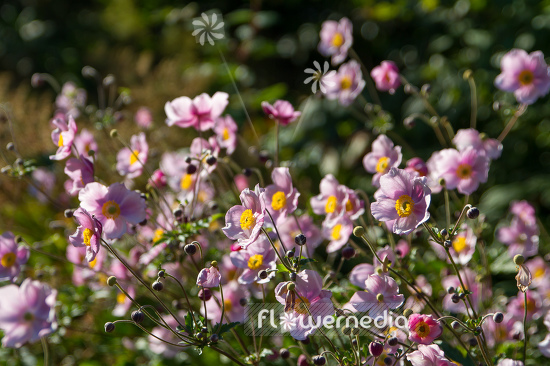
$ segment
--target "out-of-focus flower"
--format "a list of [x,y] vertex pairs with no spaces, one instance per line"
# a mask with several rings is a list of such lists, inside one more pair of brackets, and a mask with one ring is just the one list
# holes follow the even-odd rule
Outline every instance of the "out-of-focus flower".
[[374,318],[392,309],[398,308],[404,301],[404,295],[400,294],[398,286],[394,279],[386,275],[370,274],[361,287],[365,290],[354,293],[349,302],[356,311],[363,312],[368,312],[370,317]]
[[130,148],[124,148],[119,151],[117,155],[117,170],[121,175],[131,179],[135,178],[141,175],[148,156],[149,147],[146,141],[145,133],[141,132],[140,134],[132,136],[130,142]]
[[0,237],[0,281],[8,280],[13,281],[20,272],[20,266],[27,263],[30,254],[29,249],[23,246],[18,246],[15,240],[15,237],[12,232],[6,231]]
[[57,291],[50,288],[49,286],[38,281],[32,281],[29,279],[25,279],[20,287],[12,284],[0,288],[0,327],[4,332],[2,343],[3,347],[19,348],[26,342],[34,342],[56,330],[57,325],[55,314],[55,307]]
[[79,225],[75,233],[69,237],[69,242],[76,247],[86,247],[86,259],[90,262],[94,260],[101,246],[102,227],[100,222],[87,211],[80,206],[73,214]]
[[153,117],[150,109],[146,107],[140,107],[136,112],[134,116],[134,120],[138,126],[144,128],[150,128],[153,122]]
[[532,275],[532,281],[533,287],[542,287],[546,285],[548,277],[550,273],[550,269],[544,259],[540,257],[536,257],[524,263]]
[[170,102],[165,103],[165,111],[167,118],[166,123],[170,126],[174,125],[182,128],[193,127],[198,130],[205,131],[213,127],[217,118],[221,116],[228,103],[228,94],[224,92],[216,92],[211,98],[206,92],[192,99],[185,96],[177,98]]
[[[166,358],[173,358],[182,351],[181,347],[174,346],[160,340],[161,339],[176,344],[182,340],[180,338],[175,336],[173,332],[177,332],[178,320],[170,315],[163,315],[164,321],[173,331],[162,326],[154,327],[151,332],[156,338],[151,335],[148,336],[149,346],[148,345],[149,350]],[[185,323],[182,319],[186,318],[185,317],[182,311],[176,315],[181,323]]]
[[331,253],[336,251],[346,245],[353,231],[354,226],[352,221],[346,215],[342,215],[333,220],[329,222],[325,221],[323,224],[323,235],[326,239],[330,241],[326,249],[327,253]]
[[94,278],[95,276],[103,267],[104,262],[107,258],[107,251],[103,250],[98,251],[94,259],[90,263],[86,258],[86,248],[82,247],[76,247],[72,245],[68,245],[66,249],[66,256],[70,263],[76,264],[73,268],[72,281],[75,286],[79,286],[85,284],[86,281]]
[[395,220],[393,227],[393,232],[397,234],[406,234],[411,232],[421,224],[429,219],[430,215],[428,211],[431,197],[430,195],[431,191],[427,186],[425,177],[413,177],[407,172],[401,169],[391,168],[389,172],[380,178],[380,187],[375,193],[374,198],[377,200],[371,204],[371,211],[374,217],[380,221],[386,221]]
[[54,119],[53,124],[57,127],[51,132],[51,137],[53,142],[58,148],[55,155],[51,155],[50,158],[52,160],[62,160],[68,157],[71,153],[71,151],[77,130],[77,127],[74,119],[72,115],[69,115],[67,123],[60,119]]
[[[459,276],[453,275],[442,278],[442,284],[443,288],[453,287],[460,292],[467,290],[471,292],[468,296],[473,306],[474,310],[478,311],[481,301],[491,296],[491,288],[484,287],[482,288],[481,284],[476,281],[476,273],[469,268],[460,269],[460,274],[467,289],[463,289],[458,277]],[[443,309],[450,312],[467,314],[466,308],[463,302],[453,303],[451,294],[447,294],[443,300]]]
[[86,101],[86,91],[83,89],[75,87],[77,86],[72,82],[66,82],[63,86],[61,92],[57,97],[55,102],[57,107],[58,108],[65,113],[73,116],[76,118],[78,118],[80,114],[80,108],[84,108]]
[[46,168],[40,167],[34,170],[31,175],[32,179],[35,185],[29,185],[29,192],[41,202],[48,202],[48,195],[51,195],[55,187],[56,179],[55,173]]
[[506,359],[501,359],[497,365],[495,366],[524,366],[524,364],[522,361],[505,358]]
[[533,104],[537,99],[546,95],[550,90],[550,77],[548,67],[544,59],[544,54],[540,51],[536,51],[529,54],[525,51],[520,49],[512,49],[501,58],[501,72],[495,80],[495,86],[500,89],[509,92],[513,92],[518,102],[525,104]]
[[[126,315],[133,304],[131,300],[121,292],[118,292],[116,298],[116,304],[112,311],[112,316],[123,317]],[[126,289],[127,293],[133,298],[135,298],[136,293],[134,285],[128,285]]]
[[290,175],[289,168],[283,167],[278,167],[273,170],[271,175],[273,183],[265,188],[265,192],[263,195],[265,206],[271,215],[275,224],[289,216],[297,209],[298,201],[300,194],[297,189],[293,187],[292,180]]
[[425,276],[419,274],[416,278],[416,287],[422,295],[419,294],[411,288],[409,286],[408,288],[411,294],[407,299],[404,306],[405,309],[411,309],[415,313],[420,313],[424,309],[425,305],[425,300],[424,296],[431,297],[433,290],[431,285],[428,281]]
[[278,121],[281,125],[285,126],[294,121],[301,115],[301,111],[295,111],[291,103],[285,100],[278,100],[272,105],[266,101],[262,101],[261,105],[264,112],[267,116]]
[[382,61],[380,65],[373,68],[371,72],[371,78],[375,81],[377,89],[381,91],[387,91],[391,94],[395,93],[396,88],[398,88],[401,84],[399,77],[399,70],[396,65],[393,61]]
[[229,209],[225,217],[226,225],[222,230],[227,237],[234,240],[238,240],[239,244],[244,248],[253,243],[259,237],[264,221],[264,213],[265,207],[264,200],[262,199],[259,185],[257,185],[254,192],[247,188],[241,192],[240,197],[242,205],[236,205]]
[[320,42],[318,46],[318,49],[321,54],[325,56],[332,56],[332,64],[335,65],[339,64],[345,60],[347,56],[347,53],[353,42],[352,29],[353,29],[351,21],[347,18],[344,17],[338,22],[330,20],[323,22],[321,31],[320,32]]
[[[470,262],[476,248],[477,238],[471,228],[467,225],[463,224],[460,231],[452,238],[452,245],[449,249],[449,252],[455,262],[465,265]],[[431,241],[429,242],[440,259],[447,260],[450,264],[450,260],[448,257],[445,248],[441,245]]]
[[215,125],[213,129],[216,134],[216,138],[219,146],[226,149],[226,154],[231,155],[235,150],[238,142],[237,137],[237,132],[238,128],[236,123],[230,115],[225,115],[227,116],[217,118]]
[[529,202],[522,200],[524,201],[513,201],[510,206],[510,212],[524,222],[527,226],[537,226],[536,220],[537,221],[535,213],[535,209]]
[[538,245],[539,241],[538,232],[538,227],[534,226],[526,225],[524,221],[515,217],[511,222],[510,226],[500,227],[497,231],[497,237],[499,241],[509,246],[508,251],[511,258],[518,254],[528,257],[538,254]]
[[[216,138],[212,136],[208,140],[198,137],[193,140],[190,147],[190,152],[192,156],[196,158],[202,162],[202,169],[210,173],[214,171],[217,166],[217,160],[219,153],[220,149],[217,142]],[[206,162],[210,156],[216,158],[216,162],[211,165]]]
[[448,360],[445,356],[444,352],[436,345],[426,345],[420,344],[418,346],[418,350],[410,353],[406,356],[407,360],[414,366],[452,366],[456,364]]
[[74,145],[80,156],[89,157],[89,151],[92,150],[97,154],[98,150],[98,146],[93,134],[84,128],[79,134],[75,136],[74,141]]
[[489,347],[493,347],[504,342],[512,341],[515,335],[523,332],[523,326],[522,321],[517,321],[519,320],[513,318],[510,314],[506,313],[504,316],[504,320],[500,323],[495,323],[492,317],[487,318],[483,323],[482,327],[484,332],[485,338]]
[[236,186],[239,191],[241,191],[249,187],[249,182],[247,177],[243,174],[237,174],[236,176],[235,174],[234,181]]
[[288,250],[295,249],[296,253],[300,253],[300,246],[296,245],[295,241],[295,237],[301,233],[305,235],[307,239],[306,244],[302,248],[302,257],[308,257],[312,256],[315,250],[321,243],[323,239],[321,231],[314,223],[312,218],[307,215],[303,215],[297,218],[297,223],[295,218],[291,216],[287,217],[283,220],[280,220],[277,226],[283,242]]
[[[243,322],[245,315],[245,308],[242,304],[241,299],[247,299],[251,296],[245,285],[241,285],[236,281],[232,281],[222,286],[224,298],[223,304],[225,308],[224,319],[226,315],[230,322]],[[218,291],[213,293],[212,299],[206,301],[206,307],[209,321],[210,319],[214,325],[220,321],[222,309],[214,298],[215,297],[221,301],[220,293]],[[201,312],[204,316],[204,306],[201,306]]]
[[428,168],[425,162],[421,159],[417,157],[416,157],[407,161],[406,165],[405,170],[412,174],[416,174],[421,177],[426,176],[427,176],[428,172]]
[[433,315],[413,314],[408,318],[409,336],[409,340],[420,344],[427,345],[431,344],[433,341],[441,335],[443,329],[441,325]]
[[369,276],[375,273],[375,267],[372,265],[367,263],[363,263],[355,266],[352,270],[349,275],[350,282],[354,285],[364,289],[365,283]]
[[167,183],[166,176],[162,170],[160,169],[156,169],[152,174],[150,181],[154,186],[158,188],[162,188],[166,186]]
[[136,225],[143,221],[146,217],[146,205],[144,200],[137,192],[128,190],[122,183],[114,183],[108,187],[96,182],[88,183],[79,193],[80,206],[96,217],[102,225],[104,234],[107,239],[118,239],[127,232],[127,223]]
[[503,147],[499,140],[486,138],[482,140],[482,135],[476,130],[471,128],[469,129],[462,129],[457,131],[455,136],[452,141],[458,150],[461,151],[465,150],[470,146],[480,153],[484,153],[491,160],[498,159],[501,155]]
[[372,181],[373,186],[378,187],[380,186],[380,177],[387,173],[393,167],[397,168],[400,164],[402,159],[401,146],[394,146],[393,142],[385,135],[379,135],[372,144],[372,151],[363,157],[363,164],[366,171],[374,174]]
[[234,251],[229,254],[232,262],[236,267],[245,269],[244,270],[238,280],[240,284],[248,285],[255,282],[259,284],[270,282],[268,281],[275,276],[276,271],[271,271],[265,279],[261,279],[259,276],[259,272],[263,270],[276,270],[276,255],[268,239],[264,236],[260,236],[257,240],[246,248],[238,251]]
[[94,181],[94,169],[93,162],[88,158],[82,156],[79,158],[71,158],[67,160],[64,172],[70,179],[66,181],[65,186],[68,193],[73,196],[77,195],[87,184]]
[[344,64],[342,64],[336,73],[333,72],[326,75],[323,79],[326,83],[326,90],[325,94],[328,99],[338,99],[339,103],[344,106],[350,105],[361,92],[365,85],[365,81],[363,78],[360,65],[354,60],[352,60]]
[[217,267],[213,266],[208,268],[204,268],[198,273],[197,280],[196,284],[203,287],[210,288],[219,286],[221,279],[221,275]]

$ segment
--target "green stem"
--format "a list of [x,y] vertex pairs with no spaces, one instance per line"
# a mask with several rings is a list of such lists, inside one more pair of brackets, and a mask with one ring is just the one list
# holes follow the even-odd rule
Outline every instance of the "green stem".
[[523,358],[523,363],[524,365],[526,360],[527,344],[528,340],[527,327],[527,289],[524,293],[524,314],[523,323],[524,337]]
[[44,355],[44,366],[49,366],[50,364],[49,359],[50,361],[49,353],[49,349],[46,337],[41,337],[41,341],[43,349]]

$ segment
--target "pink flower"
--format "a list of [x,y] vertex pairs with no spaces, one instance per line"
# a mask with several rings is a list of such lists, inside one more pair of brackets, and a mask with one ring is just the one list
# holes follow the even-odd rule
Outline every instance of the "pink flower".
[[430,195],[431,191],[427,186],[425,177],[413,177],[407,172],[401,169],[391,168],[389,172],[380,178],[380,188],[376,191],[374,196],[376,202],[371,203],[371,211],[373,216],[380,221],[386,221],[395,220],[392,231],[397,234],[406,234],[411,232],[421,224],[429,219],[430,215],[428,211],[431,197]]
[[236,123],[230,115],[226,115],[225,117],[219,117],[216,121],[216,123],[213,129],[216,134],[216,138],[219,146],[226,149],[227,155],[231,155],[235,150],[238,142],[237,137],[237,132],[238,128]]
[[315,214],[322,215],[326,215],[326,224],[328,224],[339,217],[345,208],[348,198],[347,191],[344,186],[340,185],[334,176],[328,173],[320,182],[320,194],[311,198],[310,203]]
[[372,265],[367,263],[363,263],[355,266],[352,270],[349,275],[350,282],[354,285],[359,287],[363,289],[365,286],[365,282],[369,276],[375,273],[375,267]]
[[90,263],[86,258],[86,249],[83,247],[76,247],[72,245],[68,245],[66,251],[66,256],[70,263],[77,264],[73,267],[72,280],[73,284],[77,286],[83,285],[88,280],[92,279],[102,268],[103,264],[107,257],[107,251],[103,250],[98,251],[94,259]]
[[164,174],[162,170],[158,169],[152,173],[150,180],[150,182],[157,188],[161,188],[165,187],[167,183],[165,174]]
[[338,22],[330,20],[323,22],[321,31],[320,32],[320,42],[318,46],[319,52],[324,56],[332,56],[332,64],[335,65],[339,64],[345,60],[347,56],[347,53],[353,42],[352,29],[352,24],[350,20],[344,17]]
[[471,146],[460,152],[454,149],[445,149],[440,151],[437,160],[435,160],[435,175],[445,180],[446,187],[449,189],[456,189],[463,194],[471,194],[476,191],[480,183],[484,183],[488,180],[489,160],[484,153],[480,153]]
[[470,146],[479,152],[485,154],[491,160],[498,159],[502,153],[503,147],[499,140],[484,138],[483,140],[481,134],[476,130],[471,128],[469,129],[464,129],[458,130],[452,141],[459,151],[463,151]]
[[[167,152],[162,155],[160,165],[160,169],[164,174],[164,178],[172,190],[176,192],[185,191],[185,192],[190,191],[194,188],[198,170],[198,162],[193,162],[189,164],[185,162],[188,155],[174,152]],[[189,165],[193,165],[193,173],[189,173]]]
[[259,236],[264,222],[264,215],[265,205],[261,195],[260,188],[258,184],[254,192],[247,188],[241,192],[240,197],[242,205],[236,205],[229,209],[225,217],[226,226],[222,230],[227,237],[234,240],[238,240],[238,243],[244,248],[253,243]]
[[[460,269],[460,274],[466,288],[464,290],[457,275],[452,275],[445,277],[441,281],[443,288],[453,287],[462,293],[466,289],[471,292],[468,296],[475,310],[478,311],[483,298],[490,298],[491,294],[491,288],[483,287],[483,290],[480,283],[476,281],[477,274],[469,268]],[[443,309],[450,312],[467,314],[466,308],[463,302],[453,303],[451,294],[447,294],[443,300]]]
[[544,54],[540,51],[536,51],[529,54],[523,50],[519,49],[513,49],[502,57],[501,62],[501,72],[495,80],[495,86],[500,89],[509,92],[513,92],[518,102],[525,104],[533,104],[537,99],[546,95],[550,89],[550,79],[548,67],[544,59]]
[[278,100],[272,105],[267,102],[268,101],[263,101],[261,104],[263,110],[266,115],[273,119],[276,119],[281,125],[285,126],[294,121],[301,115],[301,112],[293,110],[295,109],[290,102],[283,100]]
[[34,342],[56,330],[57,325],[55,315],[55,307],[57,291],[51,289],[48,285],[35,281],[29,279],[25,279],[20,287],[12,284],[0,288],[0,328],[5,332],[1,342],[4,347],[20,348],[25,342]]
[[146,141],[145,135],[142,131],[139,135],[132,135],[130,143],[130,148],[124,148],[117,153],[117,170],[121,176],[125,176],[129,179],[135,178],[141,175],[143,170],[143,166],[147,160],[149,147]]
[[396,65],[393,61],[382,61],[380,65],[373,68],[371,72],[371,78],[375,81],[377,89],[381,91],[387,91],[391,94],[395,94],[395,89],[400,86],[399,71]]
[[413,314],[408,319],[409,336],[409,340],[420,344],[427,345],[431,343],[442,334],[443,329],[441,325],[433,315]]
[[497,239],[501,242],[509,246],[508,253],[511,258],[518,254],[522,254],[523,256],[528,257],[538,254],[539,235],[538,237],[538,227],[528,225],[522,220],[516,217],[512,219],[510,226],[500,227],[496,233]]
[[327,253],[333,253],[341,248],[346,245],[353,231],[354,224],[346,215],[342,215],[333,220],[329,222],[325,220],[323,224],[323,235],[326,239],[330,241],[326,249]]
[[300,194],[294,186],[293,188],[292,179],[289,172],[289,168],[283,167],[278,167],[273,169],[271,176],[273,183],[265,188],[265,193],[263,196],[265,206],[271,215],[275,223],[277,223],[293,213],[297,208]]
[[[236,282],[238,281],[232,281],[227,284],[223,285],[223,289],[224,299],[223,304],[225,308],[225,313],[223,321],[226,324],[226,316],[230,322],[243,322],[245,317],[245,307],[241,303],[241,299],[249,299],[250,294],[246,287]],[[221,314],[222,309],[214,298],[215,297],[221,302],[220,292],[213,292],[212,298],[206,302],[206,306],[208,318],[214,325],[220,322]],[[201,312],[204,316],[204,306],[201,306]]]
[[[448,249],[454,261],[460,264],[465,265],[469,263],[476,249],[477,238],[472,229],[465,224],[463,224],[459,233],[452,238],[452,246]],[[445,248],[439,244],[432,241],[429,242],[440,259],[445,260],[450,263]]]
[[144,200],[137,192],[128,190],[122,183],[114,183],[108,187],[96,182],[87,184],[79,193],[80,206],[96,217],[102,225],[104,234],[107,239],[118,239],[127,232],[127,224],[137,225],[146,218],[146,204]]
[[426,345],[420,344],[417,351],[412,352],[407,355],[407,360],[410,361],[413,366],[452,366],[456,364],[448,360],[445,356],[444,352],[435,344],[431,345]]
[[[172,331],[162,326],[157,326],[152,329],[151,333],[159,338],[156,338],[151,335],[148,336],[149,347],[150,351],[154,353],[170,359],[173,358],[182,351],[181,347],[174,346],[159,340],[160,339],[176,344],[182,340],[178,337],[176,337]],[[170,315],[163,315],[164,322],[174,331],[177,332],[178,322],[175,318]],[[176,315],[183,325],[185,316],[183,311]]]
[[506,359],[501,359],[497,365],[495,366],[524,366],[524,364],[522,361],[505,358]]
[[77,195],[85,186],[85,185],[94,181],[94,167],[92,161],[84,156],[79,157],[81,158],[71,158],[67,160],[66,165],[64,171],[66,175],[70,178],[65,184],[66,189],[69,194],[73,196]]
[[409,287],[408,288],[411,295],[407,299],[404,306],[405,309],[408,308],[412,310],[416,313],[420,313],[424,308],[426,303],[424,295],[429,297],[432,295],[433,291],[431,284],[428,281],[425,276],[421,275],[417,275],[415,283],[416,287],[420,291],[422,295],[418,294],[415,290]]
[[428,168],[425,162],[421,159],[417,157],[416,157],[407,161],[405,169],[408,172],[412,174],[416,174],[421,177],[426,176],[427,176],[428,172]]
[[[543,306],[542,299],[539,293],[535,291],[527,291],[527,321],[535,320],[541,317],[545,309]],[[509,314],[518,321],[523,321],[525,309],[524,292],[519,291],[517,296],[511,298],[508,304],[507,309],[507,313]]]
[[56,129],[52,131],[51,137],[53,142],[58,148],[56,154],[50,156],[50,160],[62,160],[66,158],[71,154],[71,150],[75,137],[77,131],[77,127],[74,119],[72,115],[69,115],[67,125],[63,120],[59,119],[54,119],[53,123],[56,127]]
[[76,247],[86,247],[86,259],[90,262],[94,260],[101,246],[102,225],[99,221],[83,208],[80,207],[74,211],[74,216],[79,225],[75,234],[69,236],[69,242]]
[[80,133],[74,138],[74,145],[80,156],[89,157],[89,151],[92,150],[97,154],[98,150],[98,146],[93,134],[86,129],[82,129]]
[[[119,317],[124,317],[132,306],[133,305],[132,301],[121,292],[118,292],[116,298],[116,304],[112,311],[112,315]],[[127,293],[133,298],[135,298],[136,293],[134,285],[128,285],[126,289]]]
[[210,165],[206,162],[208,157],[211,156],[218,158],[219,153],[220,149],[217,142],[215,137],[211,136],[207,141],[199,137],[195,138],[192,142],[190,148],[190,154],[194,157],[202,161],[202,169],[208,172],[208,173],[212,173],[217,166],[217,162],[212,165]]
[[510,206],[510,212],[524,222],[527,226],[537,226],[536,220],[535,209],[529,202],[522,200],[524,201],[513,201]]
[[361,92],[365,86],[365,82],[362,76],[361,67],[354,59],[350,61],[341,65],[338,72],[331,72],[324,76],[323,79],[326,84],[326,98],[332,100],[337,98],[342,106],[349,106]]
[[487,344],[490,348],[508,341],[513,341],[514,335],[523,333],[523,326],[522,321],[515,319],[509,314],[504,314],[504,320],[500,323],[495,323],[492,317],[487,318],[482,325]]
[[20,266],[27,263],[30,254],[29,249],[23,246],[18,246],[15,240],[15,236],[11,232],[7,231],[0,236],[0,281],[11,280],[9,281],[14,281],[15,277],[20,274]]
[[401,146],[394,146],[393,142],[385,135],[379,135],[372,144],[372,151],[363,157],[363,165],[366,171],[374,174],[372,181],[373,186],[378,187],[380,186],[380,177],[387,173],[393,167],[398,168],[402,159]]
[[532,280],[533,287],[540,287],[544,286],[547,282],[548,277],[550,274],[550,269],[544,259],[540,257],[536,257],[524,263],[532,274],[533,277]]
[[85,90],[77,87],[73,82],[66,82],[63,86],[61,92],[57,97],[55,102],[57,107],[64,113],[69,114],[77,118],[79,117],[80,113],[80,108],[83,108],[85,106],[86,100],[87,95]]
[[349,302],[356,311],[361,312],[368,312],[370,317],[376,318],[390,309],[397,309],[404,301],[404,295],[400,294],[398,286],[394,279],[386,275],[370,274],[361,287],[365,290],[356,292],[351,298]]
[[364,206],[364,201],[360,200],[360,199],[356,192],[350,188],[342,185],[347,194],[348,198],[345,204],[345,209],[344,214],[352,220],[357,220],[360,216],[364,214],[365,211]]
[[322,289],[322,279],[318,273],[313,270],[306,269],[298,272],[294,291],[289,291],[287,286],[291,282],[283,282],[278,284],[275,290],[276,299],[285,306],[285,313],[289,313],[293,315],[296,321],[296,327],[289,332],[296,340],[303,340],[315,332],[317,328],[325,317],[330,316],[334,313],[334,307],[330,299],[332,295],[331,291]]
[[170,126],[175,125],[182,128],[193,127],[198,130],[205,131],[213,127],[217,118],[221,116],[228,103],[228,94],[224,92],[216,92],[211,98],[206,92],[194,98],[193,100],[185,96],[174,99],[172,102],[167,102],[165,106],[165,112],[167,116],[166,123]]
[[241,191],[249,187],[249,185],[248,178],[243,174],[236,174],[234,178],[234,182],[238,190]]
[[[56,178],[55,174],[51,171],[45,168],[39,167],[34,170],[31,175],[32,179],[35,185],[29,185],[29,192],[41,202],[43,203],[48,202],[48,195],[50,195],[55,187]],[[39,189],[35,187],[36,185]]]
[[237,268],[241,268],[245,269],[237,281],[241,284],[248,285],[255,282],[259,284],[270,282],[268,281],[275,276],[276,271],[270,272],[266,279],[260,279],[258,275],[261,270],[272,270],[276,269],[276,255],[268,239],[264,236],[260,236],[255,242],[248,246],[248,248],[237,251],[232,251],[230,254],[231,261]]
[[150,128],[153,122],[153,117],[150,109],[146,107],[140,107],[135,114],[134,119],[134,120],[138,126],[144,128]]
[[300,246],[295,244],[295,237],[301,233],[305,235],[307,239],[306,243],[303,247],[302,252],[302,256],[307,257],[311,257],[316,249],[321,243],[323,240],[320,229],[315,225],[312,218],[307,215],[298,216],[298,224],[295,218],[291,216],[279,221],[277,225],[282,240],[288,250],[294,248],[296,253],[300,253]]
[[203,268],[199,273],[197,279],[197,285],[200,286],[210,288],[219,286],[221,279],[221,275],[217,267],[212,266],[209,268]]

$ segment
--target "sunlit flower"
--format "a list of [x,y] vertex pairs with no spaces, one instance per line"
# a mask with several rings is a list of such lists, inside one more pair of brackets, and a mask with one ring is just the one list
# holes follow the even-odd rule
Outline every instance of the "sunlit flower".
[[406,309],[411,309],[415,313],[420,313],[424,308],[426,303],[424,296],[431,297],[433,290],[431,285],[424,275],[418,275],[415,280],[415,284],[418,291],[419,290],[421,294],[419,294],[413,289],[409,287],[408,288],[411,295],[407,297],[404,307]]
[[101,246],[102,227],[100,222],[87,211],[80,206],[73,214],[79,225],[75,233],[69,237],[69,242],[76,247],[86,247],[86,259],[90,262],[94,260]]
[[399,70],[396,65],[393,61],[382,61],[380,65],[373,68],[371,72],[371,78],[375,81],[377,89],[381,91],[387,91],[391,94],[395,93],[396,88],[398,88],[401,84],[399,77]]
[[228,103],[228,94],[224,92],[216,92],[211,98],[206,92],[192,99],[185,96],[177,98],[170,102],[165,103],[165,111],[167,118],[166,123],[170,126],[174,125],[182,128],[193,127],[198,130],[205,131],[214,127],[216,119],[221,116]]
[[518,254],[528,257],[538,254],[538,246],[539,242],[538,231],[538,227],[528,225],[522,220],[516,217],[511,221],[510,226],[500,227],[497,231],[496,235],[499,241],[509,246],[508,249],[508,254],[512,257]]
[[440,349],[438,345],[427,345],[419,344],[417,350],[406,355],[406,359],[414,366],[452,366],[456,364],[448,360],[445,356],[444,352]]
[[194,157],[202,162],[202,169],[210,174],[214,171],[217,166],[217,161],[211,165],[207,163],[207,159],[211,156],[217,159],[219,154],[220,149],[218,145],[217,141],[215,137],[211,136],[208,141],[202,138],[198,137],[193,140],[190,147],[190,154]]
[[400,294],[398,286],[394,279],[386,275],[370,274],[367,278],[361,287],[365,290],[354,293],[349,302],[356,311],[363,312],[368,312],[370,317],[376,318],[378,316],[392,309],[398,308],[404,301],[404,295]]
[[276,270],[276,255],[268,239],[264,236],[260,236],[257,240],[246,248],[238,251],[231,251],[230,256],[231,260],[234,265],[239,268],[243,268],[244,270],[238,280],[240,284],[248,285],[255,282],[259,284],[270,282],[268,281],[275,276],[276,271],[271,271],[265,279],[261,279],[258,274],[263,270]]
[[226,115],[226,116],[218,118],[213,129],[216,134],[216,138],[219,146],[226,149],[226,154],[231,155],[235,150],[238,142],[237,135],[238,126],[230,115]]
[[81,158],[71,158],[67,160],[64,172],[70,179],[66,181],[65,186],[67,193],[73,196],[77,195],[87,184],[94,181],[94,167],[92,161],[84,156],[79,157]]
[[441,325],[433,315],[413,314],[408,318],[409,336],[409,340],[420,344],[427,345],[431,344],[432,342],[442,334],[443,327]]
[[298,199],[300,195],[297,189],[293,187],[292,180],[290,175],[289,168],[283,167],[278,167],[273,169],[271,176],[273,183],[265,188],[265,193],[263,196],[266,208],[271,215],[275,224],[292,214],[296,209],[298,205]]
[[[477,238],[472,229],[467,224],[463,224],[460,231],[452,238],[452,245],[449,249],[449,252],[455,262],[465,265],[470,262],[476,248]],[[450,262],[444,247],[432,241],[429,241],[439,258]]]
[[30,254],[29,249],[23,246],[18,246],[15,240],[15,236],[11,232],[7,231],[0,236],[0,281],[8,280],[13,281],[19,275],[21,268],[19,267],[27,262]]
[[341,186],[333,175],[328,174],[320,181],[320,194],[311,198],[310,203],[315,214],[322,215],[326,215],[326,223],[328,224],[332,221],[340,216],[346,205],[348,196],[347,191],[344,186]]
[[58,148],[55,155],[51,155],[50,158],[52,160],[62,160],[66,158],[71,155],[71,151],[77,130],[77,127],[74,119],[72,115],[69,115],[67,124],[66,122],[60,119],[54,119],[53,124],[57,127],[51,132],[51,137],[53,142]]
[[203,268],[199,273],[197,277],[197,281],[196,283],[198,286],[210,288],[219,286],[221,279],[221,275],[217,267],[212,266],[208,268]]
[[337,72],[333,72],[326,75],[323,79],[326,83],[326,91],[324,93],[328,99],[338,99],[339,103],[344,106],[350,105],[361,92],[365,86],[365,82],[363,78],[360,65],[354,60],[353,60],[341,65]]
[[329,222],[325,221],[323,224],[323,235],[326,239],[330,241],[326,249],[327,253],[331,253],[336,251],[340,249],[346,245],[353,231],[354,226],[352,221],[346,215],[342,215],[333,220]]
[[264,221],[264,214],[265,206],[264,201],[261,196],[263,194],[258,184],[254,192],[247,188],[241,192],[240,197],[242,205],[236,205],[229,209],[225,217],[226,226],[222,230],[227,237],[234,240],[238,240],[238,243],[244,248],[253,243],[259,237]]
[[[86,259],[87,251],[85,247],[78,247],[71,245],[67,245],[66,252],[66,256],[69,262],[76,264],[73,266],[72,281],[75,286],[80,286],[86,283],[86,281],[94,279],[98,272],[102,270],[104,262],[107,258],[107,250],[99,250],[94,259],[90,262]],[[120,263],[119,261],[114,263]]]
[[74,141],[74,145],[80,156],[89,157],[89,153],[91,149],[97,154],[98,150],[98,146],[94,136],[91,132],[84,128],[83,128],[78,135],[75,136]]
[[296,253],[300,253],[300,246],[295,244],[295,237],[301,233],[305,235],[307,239],[306,244],[302,246],[302,256],[307,257],[312,256],[315,250],[323,241],[323,237],[320,229],[315,224],[310,216],[306,215],[302,215],[296,219],[292,216],[288,216],[283,220],[279,220],[277,226],[283,242],[288,250],[294,248]]
[[501,359],[497,365],[495,366],[524,366],[524,364],[522,361],[505,358],[506,359]]
[[365,283],[369,276],[375,273],[375,267],[372,265],[367,263],[363,263],[355,266],[352,270],[349,275],[350,282],[354,285],[364,289]]
[[472,128],[468,129],[461,129],[457,131],[452,141],[458,150],[462,151],[471,146],[480,153],[484,153],[490,159],[497,159],[501,156],[503,147],[501,143],[497,139],[482,138],[482,135],[476,130]]
[[263,110],[266,115],[273,119],[277,120],[281,125],[285,126],[294,121],[301,115],[301,111],[295,111],[291,103],[285,100],[278,100],[272,105],[267,102],[268,101],[263,101],[261,104]]
[[548,283],[548,277],[550,274],[550,269],[548,265],[545,260],[541,257],[536,257],[527,261],[525,264],[529,270],[532,275],[532,281],[533,287],[541,287]]
[[394,146],[393,142],[385,135],[379,135],[372,144],[372,151],[365,155],[363,159],[363,165],[366,171],[374,174],[372,181],[373,186],[378,187],[380,186],[380,177],[388,172],[393,167],[397,168],[400,164],[402,159],[401,146]]
[[416,157],[407,161],[406,165],[405,170],[412,174],[416,174],[421,177],[426,176],[427,176],[428,172],[428,168],[425,162],[421,159],[417,157]]
[[[526,291],[527,299],[527,322],[538,319],[544,314],[545,307],[544,309],[543,304],[541,297],[539,293],[535,291]],[[518,321],[522,321],[525,313],[525,309],[524,292],[519,291],[517,296],[511,298],[507,306],[507,312]]]
[[[445,288],[454,287],[459,292],[466,290],[471,292],[468,296],[473,306],[474,310],[478,311],[481,303],[482,299],[490,298],[492,292],[490,287],[484,287],[476,280],[477,276],[476,273],[469,268],[460,269],[460,274],[466,288],[464,290],[457,275],[450,275],[443,278],[441,282],[444,289]],[[467,314],[467,310],[462,300],[455,304],[452,300],[452,294],[447,294],[443,300],[443,309],[450,312]]]
[[530,226],[537,226],[537,221],[535,213],[535,209],[529,202],[522,200],[524,201],[513,201],[510,206],[510,212],[517,217],[527,225]]
[[332,64],[336,65],[344,61],[347,57],[347,53],[353,42],[352,29],[352,24],[350,20],[344,17],[338,22],[330,20],[323,22],[321,31],[320,32],[320,41],[318,48],[320,53],[325,56],[332,56]]
[[145,133],[141,132],[140,134],[131,136],[130,148],[124,148],[119,151],[117,155],[117,164],[116,166],[118,173],[130,179],[136,178],[141,175],[148,156],[149,147],[146,141]]

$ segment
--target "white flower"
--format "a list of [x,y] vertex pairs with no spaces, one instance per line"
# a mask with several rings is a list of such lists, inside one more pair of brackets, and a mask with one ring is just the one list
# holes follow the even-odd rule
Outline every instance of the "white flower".
[[195,18],[192,23],[194,27],[192,35],[196,37],[198,43],[204,45],[206,39],[210,45],[214,45],[215,40],[224,39],[224,26],[223,17],[220,15],[215,13],[211,13],[210,17],[205,13],[203,12],[200,17]]
[[335,70],[328,72],[329,66],[329,62],[325,61],[322,70],[320,64],[316,61],[313,62],[316,69],[308,68],[303,71],[307,74],[314,74],[307,78],[304,82],[305,85],[313,81],[312,86],[312,92],[316,94],[318,86],[322,93],[326,93],[326,86],[332,86],[333,82],[324,78],[335,73]]

